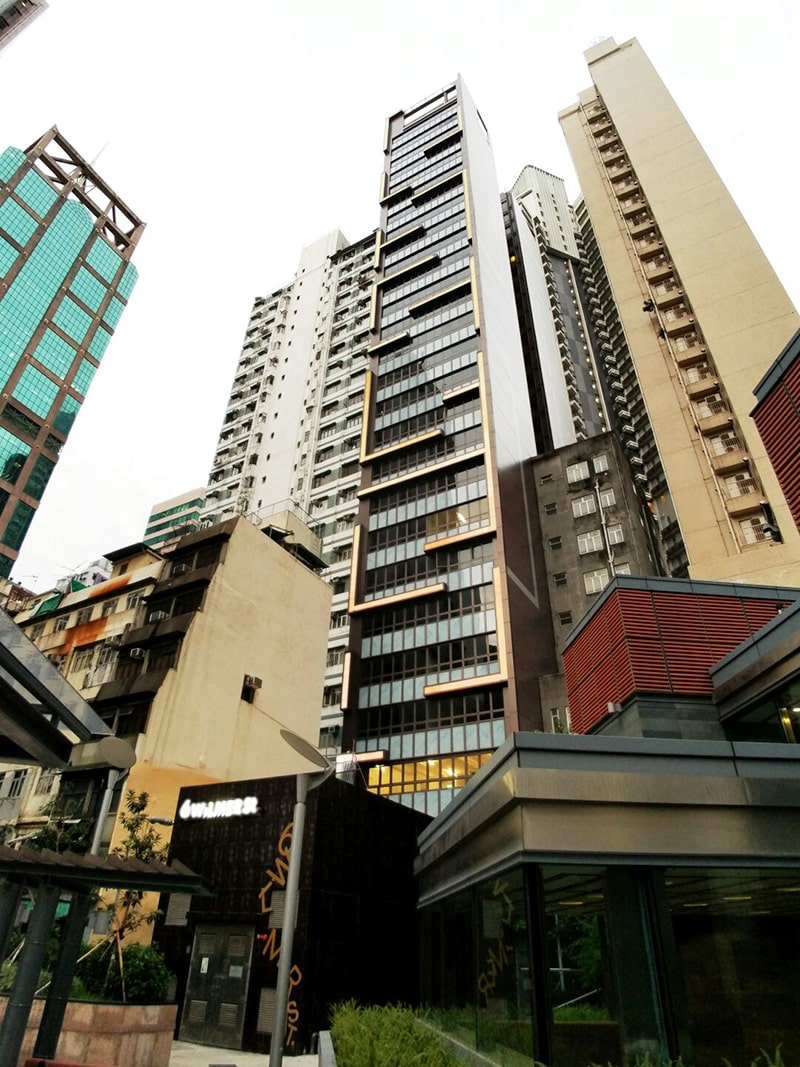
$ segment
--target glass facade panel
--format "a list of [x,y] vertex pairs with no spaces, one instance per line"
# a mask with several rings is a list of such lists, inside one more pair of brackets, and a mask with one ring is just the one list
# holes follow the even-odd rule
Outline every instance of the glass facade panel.
[[111,334],[101,326],[98,326],[89,344],[88,349],[91,356],[99,361],[103,355],[111,338]]
[[85,267],[81,267],[71,285],[71,292],[93,311],[97,312],[107,293],[106,287],[93,275]]
[[33,508],[19,500],[9,521],[2,538],[2,544],[14,549],[19,549],[26,534],[35,513]]
[[80,407],[80,402],[76,399],[70,396],[66,396],[56,417],[54,423],[54,428],[62,434],[67,435],[70,429]]
[[72,383],[72,388],[77,392],[85,396],[91,383],[93,377],[97,369],[97,367],[87,359],[84,359],[81,364],[76,373]]
[[91,316],[77,305],[73,300],[65,296],[53,316],[53,322],[78,343],[82,345],[92,321]]
[[30,452],[31,446],[7,430],[0,427],[0,476],[7,482],[15,484],[26,459]]
[[37,228],[38,222],[21,205],[9,197],[0,206],[0,229],[4,230],[22,245],[26,245]]
[[125,306],[120,300],[114,297],[111,301],[103,316],[103,321],[113,329],[118,323]]
[[33,366],[28,364],[24,369],[11,395],[41,418],[46,418],[59,392],[59,385],[51,380]]
[[41,217],[45,216],[58,198],[58,194],[49,183],[32,168],[22,179],[14,190],[16,194]]
[[127,301],[138,279],[138,272],[134,264],[129,263],[126,268],[120,281],[117,287],[119,294]]
[[48,482],[55,464],[44,456],[40,455],[36,459],[34,463],[33,469],[24,487],[24,492],[35,499],[40,500]]
[[4,277],[15,263],[19,254],[16,248],[0,236],[0,277]]
[[25,153],[20,150],[13,147],[9,147],[0,154],[0,180],[7,181],[13,176],[20,167],[26,164],[27,160]]
[[64,379],[71,367],[77,354],[76,349],[52,330],[48,329],[43,336],[33,354],[36,360],[60,378]]
[[93,226],[88,211],[76,203],[67,201],[44,232],[21,270],[12,283],[2,301],[2,318],[5,337],[3,347],[0,351],[0,385],[4,384],[22,356],[63,283],[70,268],[79,254]]
[[98,272],[106,281],[111,282],[118,270],[122,261],[118,253],[101,237],[97,237],[86,256],[86,262]]

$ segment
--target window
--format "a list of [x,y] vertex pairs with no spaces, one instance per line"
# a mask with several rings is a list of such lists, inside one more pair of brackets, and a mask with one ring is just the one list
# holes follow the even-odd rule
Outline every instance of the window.
[[622,563],[620,564],[615,564],[614,569],[616,574],[623,575],[631,575],[631,567],[629,563]]
[[551,502],[544,505],[544,513],[547,515],[553,515],[557,513],[557,502]]
[[333,666],[341,664],[343,662],[346,649],[345,646],[337,646],[328,650],[326,662],[326,666]]
[[725,477],[724,482],[727,494],[730,498],[734,498],[745,495],[757,492],[757,484],[747,471],[744,471]]
[[553,574],[553,582],[556,587],[562,587],[567,585],[567,577],[566,572],[559,572]]
[[625,538],[624,537],[623,529],[621,523],[607,526],[607,535],[609,544],[619,544],[624,543]]
[[761,518],[752,517],[740,521],[739,524],[742,539],[745,544],[752,544],[763,541],[768,539],[768,535],[763,526]]
[[117,608],[118,601],[115,599],[104,602],[101,614],[103,618],[107,617],[115,612]]
[[554,537],[549,539],[548,543],[550,548],[556,550],[562,547],[562,537]]
[[561,612],[558,616],[560,625],[564,626],[572,624],[572,614],[570,610],[565,612]]
[[323,706],[327,707],[338,706],[341,700],[342,689],[341,686],[325,686],[323,692]]
[[42,635],[44,631],[45,627],[45,623],[41,622],[36,624],[31,628],[30,635],[31,640],[34,640]]
[[587,462],[580,462],[566,466],[566,474],[567,482],[572,484],[589,478],[589,466]]
[[540,484],[546,484],[552,481],[553,476],[551,472],[540,476]]
[[54,632],[61,632],[67,629],[69,618],[68,614],[57,619],[56,620],[54,626]]
[[11,798],[19,797],[22,793],[27,775],[27,770],[15,770],[13,774],[8,795]]
[[54,653],[47,656],[47,657],[56,668],[63,673],[63,668],[67,658],[65,654]]
[[606,568],[602,568],[594,571],[584,573],[583,577],[584,579],[585,592],[588,594],[593,594],[601,592],[609,582],[608,573]]
[[346,626],[348,622],[348,612],[336,612],[331,615],[330,624],[330,629],[337,629]]
[[578,549],[580,554],[586,554],[595,551],[599,551],[604,548],[601,530],[597,529],[579,535],[577,539]]
[[93,608],[90,606],[81,609],[77,612],[76,619],[76,625],[83,625],[91,620]]
[[590,494],[579,497],[572,500],[572,511],[575,518],[589,515],[595,513],[596,509],[596,501],[594,495]]
[[615,506],[616,501],[614,488],[601,489],[599,494],[601,506],[604,509]]
[[70,668],[71,671],[86,670],[90,669],[94,659],[95,649],[94,645],[80,647],[74,651]]
[[143,600],[143,594],[141,591],[137,591],[128,595],[126,601],[126,609],[134,608]]
[[36,795],[45,795],[51,793],[58,779],[58,772],[53,769],[43,769],[39,777],[34,791]]
[[606,454],[601,454],[593,457],[593,466],[595,473],[601,473],[609,470],[608,458]]

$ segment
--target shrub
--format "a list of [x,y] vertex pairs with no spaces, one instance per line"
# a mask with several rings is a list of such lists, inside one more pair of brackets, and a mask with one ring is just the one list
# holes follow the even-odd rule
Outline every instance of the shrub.
[[407,1067],[412,1064],[427,1067],[456,1067],[461,1063],[446,1050],[443,1042],[434,1034],[418,1025],[415,1014],[410,1008],[399,1006],[375,1007],[359,1007],[352,1001],[333,1007],[331,1031],[336,1053],[338,1067]]
[[[134,1003],[156,1003],[165,1001],[173,977],[166,965],[159,949],[153,945],[130,944],[123,949],[122,956],[126,1001]],[[112,940],[107,947],[94,952],[78,965],[76,976],[83,985],[88,996],[100,999],[123,1000],[122,981],[114,942]]]

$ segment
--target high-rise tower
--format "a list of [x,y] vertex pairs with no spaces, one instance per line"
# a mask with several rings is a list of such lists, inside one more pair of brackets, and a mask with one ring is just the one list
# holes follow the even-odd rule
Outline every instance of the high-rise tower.
[[537,509],[529,460],[536,448],[501,204],[488,133],[460,78],[411,109],[392,116],[388,123],[371,320],[372,332],[360,455],[363,472],[350,582],[351,644],[343,676],[344,746],[375,760],[369,771],[371,788],[434,814],[511,730],[543,726],[536,678],[552,671],[554,659],[546,585],[542,580]]
[[[642,398],[663,469],[663,486],[653,485],[654,507],[667,500],[660,520],[675,547],[685,546],[689,576],[786,584],[794,580],[800,555],[800,537],[749,413],[754,387],[798,326],[798,315],[714,168],[638,43],[606,40],[586,53],[594,85],[559,116],[575,163],[593,233],[618,309],[626,344],[610,352],[609,368],[637,379],[629,395],[635,406]],[[771,536],[773,524],[783,541]],[[668,528],[677,522],[679,537]]]
[[25,152],[10,147],[0,155],[0,374],[3,396],[0,406],[0,575],[8,575],[70,429],[138,277],[130,258],[145,226],[54,127]]

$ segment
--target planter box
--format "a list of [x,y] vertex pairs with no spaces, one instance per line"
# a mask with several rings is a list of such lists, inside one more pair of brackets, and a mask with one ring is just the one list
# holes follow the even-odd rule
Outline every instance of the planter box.
[[[121,1004],[84,1001],[69,1001],[56,1053],[56,1059],[122,1067],[168,1067],[172,1046],[177,1010],[176,1004],[152,1005]],[[34,1000],[17,1067],[31,1057],[45,1000]],[[5,1015],[7,996],[0,998],[0,1019]]]

